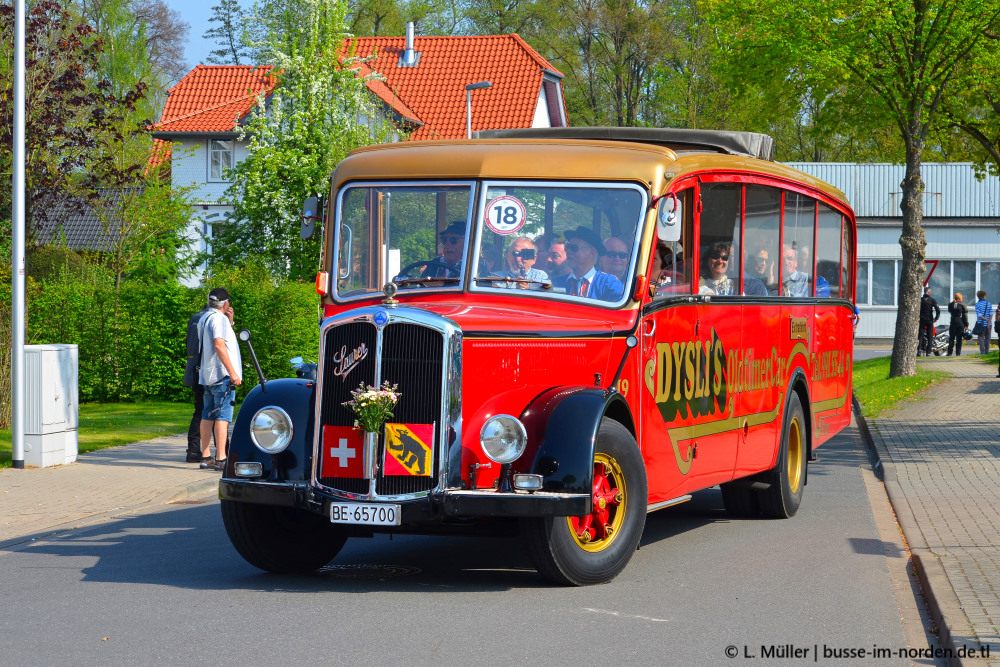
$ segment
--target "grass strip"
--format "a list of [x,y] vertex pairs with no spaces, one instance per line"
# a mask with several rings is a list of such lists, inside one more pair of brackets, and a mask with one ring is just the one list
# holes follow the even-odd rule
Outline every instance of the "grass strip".
[[[80,405],[78,443],[80,453],[147,440],[167,435],[173,435],[186,432],[193,412],[193,403],[181,403],[161,401],[102,404],[93,403]],[[0,468],[10,467],[12,456],[11,430],[0,430]]]
[[912,397],[928,386],[951,376],[947,372],[926,369],[918,364],[915,376],[898,378],[889,378],[890,363],[891,358],[887,356],[854,362],[853,375],[853,390],[862,406],[862,412],[866,418],[877,418],[883,411],[893,408],[901,401]]

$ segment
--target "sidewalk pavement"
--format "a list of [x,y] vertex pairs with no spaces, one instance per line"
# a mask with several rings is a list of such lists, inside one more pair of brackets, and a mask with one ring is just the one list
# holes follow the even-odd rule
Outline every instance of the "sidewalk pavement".
[[81,454],[76,463],[41,469],[0,469],[0,549],[63,530],[67,530],[138,510],[144,507],[178,501],[217,489],[220,476],[218,472],[200,469],[198,464],[184,463],[187,442],[184,434]]
[[[990,664],[1000,664],[1000,444],[1000,384],[996,366],[967,357],[920,358],[920,366],[950,372],[953,377],[927,389],[918,399],[904,402],[899,409],[887,411],[875,420],[860,420],[862,432],[877,454],[888,496],[908,546],[933,619],[937,624],[941,647],[989,647]],[[964,659],[960,664],[986,664],[983,660]]]

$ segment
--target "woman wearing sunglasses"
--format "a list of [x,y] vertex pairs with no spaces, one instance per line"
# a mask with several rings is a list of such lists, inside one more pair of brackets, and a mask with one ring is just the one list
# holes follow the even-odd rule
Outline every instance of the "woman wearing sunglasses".
[[628,245],[620,239],[615,237],[609,237],[604,242],[606,253],[601,259],[603,271],[614,276],[624,283],[624,278],[628,267],[630,256]]
[[730,242],[721,241],[712,244],[704,256],[701,268],[701,276],[699,280],[699,294],[705,294],[722,296],[735,294],[738,286],[736,281],[727,274],[732,247]]

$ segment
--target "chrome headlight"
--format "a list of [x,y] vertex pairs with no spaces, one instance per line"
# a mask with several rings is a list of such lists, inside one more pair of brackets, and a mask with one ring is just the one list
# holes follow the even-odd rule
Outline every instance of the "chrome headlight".
[[250,434],[252,442],[262,451],[269,454],[277,454],[286,449],[292,440],[293,434],[292,420],[284,410],[276,406],[269,406],[259,410],[253,417],[250,428]]
[[509,415],[497,415],[488,419],[481,430],[480,439],[482,448],[487,457],[494,461],[502,464],[511,463],[520,457],[525,450],[527,442],[527,435],[525,427],[517,418]]

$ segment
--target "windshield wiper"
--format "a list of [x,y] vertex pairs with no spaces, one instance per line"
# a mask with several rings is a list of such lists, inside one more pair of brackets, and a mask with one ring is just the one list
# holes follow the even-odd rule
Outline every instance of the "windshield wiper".
[[544,289],[550,289],[553,283],[531,279],[494,276],[479,276],[472,279],[477,282],[497,282],[521,284],[538,284]]
[[392,279],[394,283],[400,286],[403,286],[413,284],[422,284],[442,282],[457,282],[461,279],[458,277],[423,277],[419,278]]

